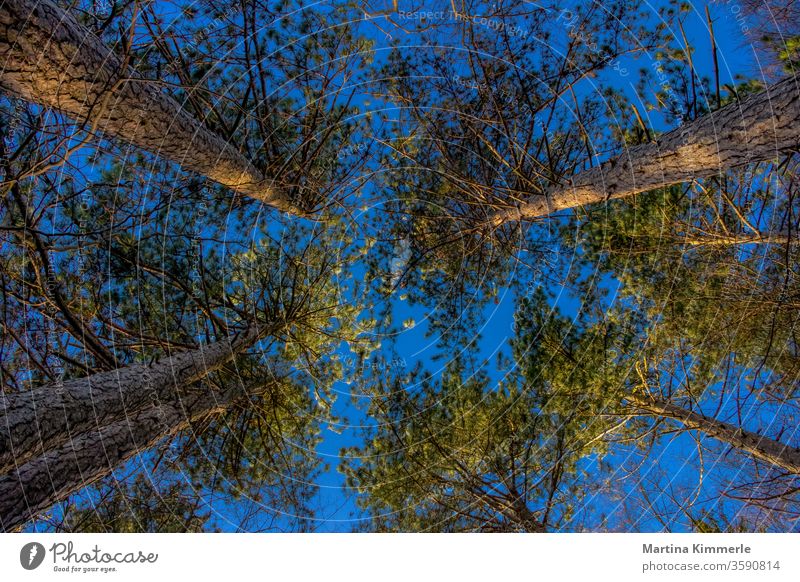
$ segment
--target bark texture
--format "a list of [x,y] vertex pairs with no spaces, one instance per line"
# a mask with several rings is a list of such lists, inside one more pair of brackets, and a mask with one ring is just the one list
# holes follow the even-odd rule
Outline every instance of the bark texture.
[[185,111],[178,102],[147,80],[140,77],[114,54],[99,38],[50,0],[4,0],[0,5],[0,88],[26,100],[56,109],[85,124],[90,133],[102,133],[122,140],[167,159],[245,195],[258,199],[283,211],[298,212],[285,195],[258,171],[243,155]]
[[70,442],[22,465],[12,472],[0,477],[0,531],[10,532],[86,486],[111,473],[115,467],[196,421],[229,408],[232,403],[244,396],[245,391],[238,386],[223,393],[216,393],[206,389],[168,402],[158,403],[127,418],[110,424],[100,429],[82,434]]
[[800,474],[800,449],[796,448],[759,434],[744,430],[734,425],[722,422],[663,400],[652,398],[645,398],[632,396],[628,399],[639,409],[666,418],[678,421],[687,428],[696,430],[749,454],[755,458],[781,468],[793,474]]
[[195,350],[179,353],[151,364],[135,364],[128,367],[58,384],[49,384],[26,392],[0,395],[0,475],[22,465],[32,458],[75,439],[84,432],[98,429],[150,407],[157,401],[168,401],[175,398],[176,390],[188,385],[227,363],[239,352],[253,344],[259,336],[254,328],[231,340],[226,339]]
[[714,112],[660,136],[657,142],[630,147],[622,154],[571,178],[570,183],[560,185],[514,209],[500,211],[491,218],[491,225],[499,226],[507,222],[541,217],[562,210],[629,196],[654,189],[714,175],[721,171],[757,161],[769,160],[800,145],[800,90],[798,76],[793,76],[771,86],[765,91],[738,102],[731,103]]

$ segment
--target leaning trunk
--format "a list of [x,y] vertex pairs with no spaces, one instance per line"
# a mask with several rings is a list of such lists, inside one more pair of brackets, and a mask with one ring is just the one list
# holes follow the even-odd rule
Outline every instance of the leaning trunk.
[[718,110],[663,135],[655,142],[627,148],[624,153],[575,176],[567,183],[555,187],[541,195],[527,201],[518,208],[497,212],[490,221],[495,227],[511,221],[538,218],[558,211],[629,196],[647,191],[714,175],[722,171],[752,162],[770,160],[800,145],[800,93],[798,77],[794,76],[777,83],[765,91],[739,102],[733,102]]
[[781,468],[793,474],[800,474],[800,450],[765,436],[745,430],[729,423],[725,423],[660,399],[630,396],[629,400],[636,408],[658,416],[675,420],[679,422],[689,429],[696,430],[749,454],[757,459]]
[[791,234],[787,231],[782,232],[764,233],[750,233],[735,235],[714,234],[706,235],[687,236],[679,239],[680,243],[690,246],[721,247],[755,244],[770,244],[779,245],[796,244],[799,240],[796,233]]
[[61,111],[85,125],[89,133],[102,133],[125,141],[169,160],[243,194],[256,198],[284,211],[295,212],[295,208],[283,193],[232,146],[209,130],[181,107],[179,103],[149,81],[140,77],[125,64],[96,36],[50,0],[6,0],[0,4],[0,87],[16,96]]
[[240,351],[252,345],[259,335],[253,328],[232,340],[226,339],[195,350],[179,353],[151,364],[135,364],[127,367],[57,384],[50,384],[28,391],[0,396],[0,475],[20,466],[32,458],[66,443],[85,432],[99,429],[115,421],[122,420],[150,406],[155,402],[172,400],[179,389],[188,385],[227,363]]
[[117,466],[136,455],[145,451],[196,421],[225,410],[244,394],[244,390],[238,386],[221,393],[214,392],[207,388],[173,401],[161,403],[97,430],[82,434],[63,446],[20,465],[14,470],[0,478],[0,530],[8,532],[20,526],[90,484],[110,474]]

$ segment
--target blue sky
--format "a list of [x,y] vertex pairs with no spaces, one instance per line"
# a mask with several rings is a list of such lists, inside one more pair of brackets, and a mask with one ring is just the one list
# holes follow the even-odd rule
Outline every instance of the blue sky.
[[[323,440],[315,453],[330,467],[321,474],[316,484],[321,488],[316,503],[319,510],[311,526],[315,531],[348,531],[355,527],[360,516],[352,495],[343,488],[344,480],[338,469],[339,453],[342,448],[361,444],[360,427],[371,422],[359,407],[354,406],[349,385],[340,382],[335,387],[339,394],[333,410],[348,422],[345,426],[329,427],[323,430]],[[392,298],[391,308],[396,322],[412,319],[417,323],[408,329],[403,329],[389,344],[408,369],[420,364],[428,371],[440,374],[448,358],[436,358],[440,353],[435,337],[428,337],[426,320],[430,315],[424,307],[411,305],[397,293]],[[711,4],[711,12],[715,27],[722,83],[731,82],[735,74],[759,75],[751,48],[743,38],[741,26],[729,4]],[[483,312],[483,324],[479,330],[481,340],[478,347],[481,358],[486,361],[485,369],[495,382],[506,372],[495,367],[496,356],[499,351],[507,351],[517,300],[516,292],[510,288],[498,289],[498,302],[489,301]],[[659,463],[653,470],[670,472],[675,486],[690,484],[696,477],[697,450],[689,437],[685,435],[660,445]],[[690,42],[695,49],[693,56],[696,68],[702,76],[712,76],[712,61],[704,3],[697,3],[686,13],[685,30]],[[581,300],[565,290],[549,288],[558,297],[552,304],[567,315],[576,315]],[[212,522],[224,530],[231,529],[235,512],[224,504],[213,507],[216,515]],[[635,98],[634,75],[626,77],[608,72],[605,79]],[[636,528],[644,530],[658,530],[661,526],[654,518],[645,513]],[[377,50],[387,46],[385,36],[376,28],[364,27],[365,32],[371,31]],[[621,63],[632,70],[649,67],[652,62],[646,57]],[[613,509],[613,502],[607,499],[597,500],[598,508]],[[665,129],[663,120],[654,118],[649,120],[656,129]],[[607,277],[602,281],[606,287],[613,290],[617,282]],[[629,453],[621,449],[614,452],[612,458],[620,459]],[[625,494],[637,494],[633,491],[626,491],[624,482],[620,490]],[[373,198],[374,193],[367,187],[366,198]],[[360,271],[357,267],[353,272],[357,277]],[[234,223],[231,228],[241,226]]]

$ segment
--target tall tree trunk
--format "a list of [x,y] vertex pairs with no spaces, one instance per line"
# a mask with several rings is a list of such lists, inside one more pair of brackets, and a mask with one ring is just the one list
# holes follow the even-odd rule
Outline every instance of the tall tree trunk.
[[163,402],[99,429],[82,434],[69,443],[48,452],[19,466],[9,473],[0,477],[0,531],[11,531],[90,484],[108,475],[120,464],[155,445],[162,440],[173,435],[193,422],[228,409],[230,405],[245,395],[244,389],[239,385],[222,392],[214,392],[206,387],[179,399]]
[[287,212],[299,212],[283,192],[261,174],[242,154],[184,110],[179,103],[149,81],[140,77],[96,36],[50,0],[4,0],[0,5],[0,87],[12,94],[47,107],[52,107],[85,124],[91,133],[102,132],[177,163],[216,182]]
[[251,346],[260,337],[254,327],[231,340],[227,339],[190,351],[179,353],[151,364],[138,364],[58,384],[50,384],[25,392],[0,395],[0,475],[20,466],[32,458],[68,442],[85,432],[98,429],[152,406],[154,401],[170,401],[178,389],[188,385],[227,363],[239,352]]
[[757,459],[781,468],[791,473],[800,474],[800,450],[770,438],[743,429],[734,425],[722,422],[663,400],[655,398],[630,395],[626,398],[638,409],[658,416],[675,420],[682,424],[687,428],[699,431],[750,455]]
[[529,200],[517,208],[498,212],[490,220],[494,227],[507,222],[542,217],[557,211],[628,196],[666,186],[714,175],[721,171],[756,161],[769,160],[800,145],[800,92],[798,77],[793,76],[773,85],[765,91],[739,102],[733,102],[697,120],[688,123],[661,136],[656,142],[627,148],[624,153],[573,177],[566,183],[555,187],[543,195]]

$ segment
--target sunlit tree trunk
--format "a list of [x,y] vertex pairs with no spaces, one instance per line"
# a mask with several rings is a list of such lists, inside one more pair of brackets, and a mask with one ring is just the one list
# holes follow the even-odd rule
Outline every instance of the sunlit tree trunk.
[[739,102],[733,102],[697,120],[685,124],[662,136],[655,142],[627,148],[622,154],[579,174],[543,195],[532,198],[517,208],[499,212],[490,219],[494,227],[510,221],[538,218],[559,211],[624,197],[666,186],[714,175],[721,171],[757,161],[769,160],[800,145],[800,90],[797,77],[793,76],[773,85],[765,91]]
[[0,87],[7,92],[27,100],[61,111],[85,125],[88,131],[117,138],[172,161],[236,191],[263,201],[284,211],[297,211],[281,190],[277,188],[230,144],[207,129],[177,102],[153,83],[140,77],[96,36],[50,0],[5,0],[0,5]]
[[90,484],[110,474],[116,467],[194,422],[223,411],[245,394],[244,389],[238,385],[223,392],[215,392],[205,388],[171,401],[152,404],[150,408],[143,410],[96,430],[81,434],[70,442],[17,466],[14,470],[0,477],[0,531],[11,531]]
[[744,430],[734,425],[717,420],[657,398],[629,396],[628,400],[638,409],[664,418],[668,418],[679,422],[686,428],[699,431],[712,438],[716,439],[752,456],[757,459],[781,468],[791,473],[800,474],[800,449],[792,447],[768,437]]
[[188,385],[227,363],[239,352],[253,344],[258,336],[255,327],[232,340],[226,339],[195,350],[179,353],[150,364],[135,364],[127,367],[57,384],[49,384],[29,391],[0,395],[0,475],[13,470],[36,456],[68,443],[88,431],[97,430],[152,406],[154,402],[173,400],[178,389]]

